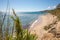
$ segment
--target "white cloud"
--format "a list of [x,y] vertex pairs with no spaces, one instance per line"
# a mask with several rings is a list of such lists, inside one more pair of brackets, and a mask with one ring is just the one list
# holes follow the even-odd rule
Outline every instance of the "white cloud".
[[52,8],[50,7],[52,6],[48,6],[48,9]]
[[32,12],[39,11],[41,10],[15,10],[15,12]]
[[48,6],[47,9],[52,9],[56,8],[56,6]]
[[56,8],[56,6],[53,6],[53,8]]

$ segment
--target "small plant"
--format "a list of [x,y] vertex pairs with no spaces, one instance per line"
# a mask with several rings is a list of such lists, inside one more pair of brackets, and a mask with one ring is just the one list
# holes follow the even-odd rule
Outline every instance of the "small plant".
[[15,38],[13,39],[18,40],[36,40],[37,39],[36,35],[30,34],[31,33],[27,30],[29,29],[24,29],[23,30],[22,25],[19,18],[16,14],[14,10],[13,9],[14,18],[12,15],[11,19],[12,18],[14,22],[14,26],[16,31],[15,32]]

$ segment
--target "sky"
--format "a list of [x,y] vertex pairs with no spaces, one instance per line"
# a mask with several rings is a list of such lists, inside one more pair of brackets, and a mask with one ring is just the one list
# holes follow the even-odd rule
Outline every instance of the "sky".
[[[10,10],[12,10],[12,8],[16,11],[40,11],[44,10],[51,9],[55,8],[57,4],[58,5],[60,2],[60,0],[9,0],[9,6]],[[0,0],[0,11],[6,11],[7,6],[7,2],[8,0]]]

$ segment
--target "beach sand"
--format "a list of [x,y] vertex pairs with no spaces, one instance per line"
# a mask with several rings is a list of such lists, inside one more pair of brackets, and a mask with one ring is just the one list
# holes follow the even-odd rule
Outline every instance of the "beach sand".
[[[31,34],[35,34],[39,37],[38,38],[37,40],[41,40],[41,39],[44,35],[45,34],[49,31],[44,30],[44,26],[46,26],[56,21],[57,19],[57,17],[49,13],[44,15],[38,17],[38,18],[35,22],[34,21],[30,27],[29,32],[30,30]],[[52,34],[51,33],[51,35],[52,35]]]

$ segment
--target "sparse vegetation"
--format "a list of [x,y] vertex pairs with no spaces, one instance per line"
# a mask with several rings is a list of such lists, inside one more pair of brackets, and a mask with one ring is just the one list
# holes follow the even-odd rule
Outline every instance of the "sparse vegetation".
[[52,14],[56,16],[57,16],[57,17],[60,21],[60,8],[58,8],[51,10],[47,11],[47,12]]
[[56,20],[55,22],[48,25],[44,27],[45,30],[49,30],[49,29],[53,28],[54,25],[58,23],[57,22]]

